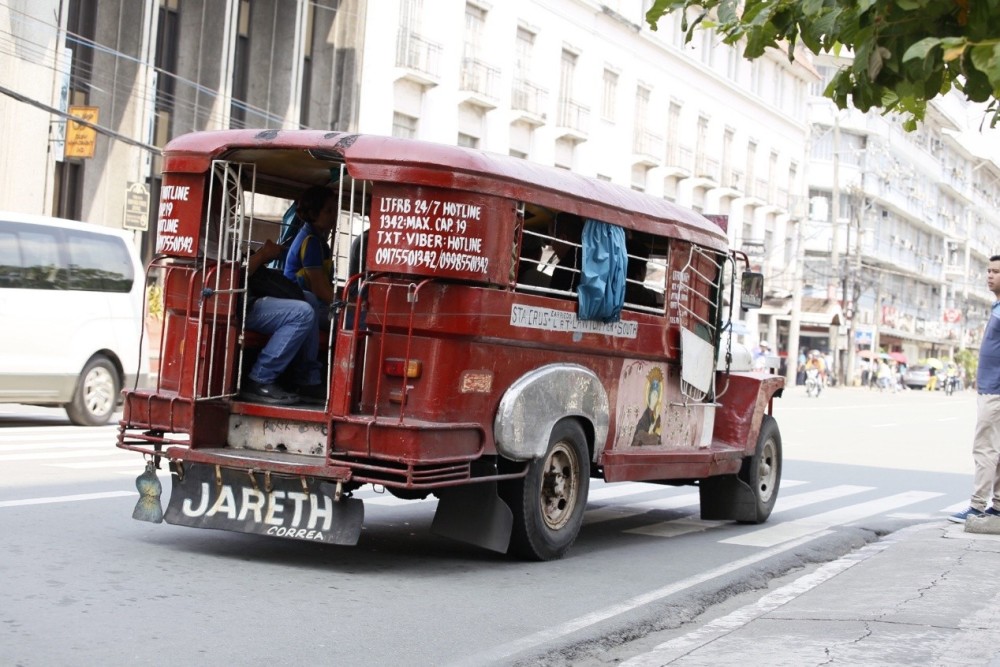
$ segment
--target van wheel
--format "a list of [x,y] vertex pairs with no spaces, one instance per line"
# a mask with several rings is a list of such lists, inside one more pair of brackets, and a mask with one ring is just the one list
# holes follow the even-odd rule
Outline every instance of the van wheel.
[[780,432],[776,422],[770,415],[764,415],[754,455],[744,460],[739,477],[751,487],[755,504],[755,520],[740,522],[743,523],[763,523],[768,519],[776,502],[780,483],[782,464],[782,448]]
[[79,378],[73,400],[64,406],[71,422],[76,425],[89,426],[101,425],[108,422],[115,409],[120,389],[117,371],[113,363],[104,356],[96,356],[88,362]]
[[546,454],[530,464],[526,477],[502,485],[501,495],[512,509],[514,517],[509,553],[534,560],[550,560],[562,557],[575,540],[582,524],[588,494],[590,473],[587,441],[583,429],[576,421],[567,420],[557,423],[551,434]]

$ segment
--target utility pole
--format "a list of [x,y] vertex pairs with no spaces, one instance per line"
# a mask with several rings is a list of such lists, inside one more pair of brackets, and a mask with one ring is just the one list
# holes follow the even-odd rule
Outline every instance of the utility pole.
[[846,283],[850,283],[851,311],[847,345],[847,358],[845,372],[845,383],[849,386],[853,386],[856,357],[856,346],[855,341],[857,328],[856,323],[859,316],[859,305],[861,289],[860,281],[862,242],[862,218],[864,206],[864,194],[859,188],[852,192],[852,199],[853,217],[857,227],[855,238],[854,261],[855,266],[846,273],[849,280],[845,280],[845,292],[846,290]]
[[[831,251],[830,259],[831,267],[831,281],[828,286],[827,293],[827,299],[832,301],[836,298],[836,294],[841,275],[840,270],[840,234],[839,230],[840,202],[839,167],[840,136],[839,113],[834,113],[833,139],[832,184],[831,205],[830,209],[832,218]],[[838,325],[836,333],[831,336],[831,357],[837,368],[838,383],[842,386],[845,379],[843,371],[844,364],[841,364],[839,350],[840,329]]]
[[789,333],[786,362],[786,386],[794,387],[798,369],[799,345],[801,322],[801,305],[802,301],[804,252],[803,241],[803,227],[806,219],[801,217],[796,220],[794,259],[791,315],[789,325]]

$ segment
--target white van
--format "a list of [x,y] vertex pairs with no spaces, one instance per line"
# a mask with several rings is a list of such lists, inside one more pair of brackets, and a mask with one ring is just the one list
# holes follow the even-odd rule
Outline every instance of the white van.
[[124,387],[145,386],[148,376],[148,359],[143,342],[145,276],[129,233],[100,226],[48,217],[0,212],[0,402],[64,407],[72,423],[82,425],[106,424],[114,413]]

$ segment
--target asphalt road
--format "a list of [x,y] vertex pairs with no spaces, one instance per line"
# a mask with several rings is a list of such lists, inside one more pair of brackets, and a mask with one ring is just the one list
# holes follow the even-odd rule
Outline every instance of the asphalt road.
[[61,412],[0,405],[0,575],[4,584],[0,616],[0,665],[221,663],[283,665],[303,662],[410,665],[569,664],[651,631],[690,622],[703,611],[807,563],[830,560],[903,525],[938,517],[966,504],[971,480],[970,444],[975,408],[973,395],[920,392],[889,394],[851,389],[829,390],[816,400],[793,388],[774,405],[786,448],[784,477],[776,511],[763,527],[699,520],[696,489],[594,482],[583,532],[567,558],[549,563],[522,563],[429,534],[435,501],[405,503],[366,488],[366,527],[358,547],[340,547],[132,521],[139,456],[115,450],[113,428],[82,429],[68,425]]

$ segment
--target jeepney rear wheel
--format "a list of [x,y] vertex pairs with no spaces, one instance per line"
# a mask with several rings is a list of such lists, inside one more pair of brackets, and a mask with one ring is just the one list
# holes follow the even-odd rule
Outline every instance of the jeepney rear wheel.
[[740,523],[762,523],[769,518],[777,499],[781,476],[782,464],[782,445],[780,432],[776,422],[770,415],[764,415],[754,455],[745,459],[739,474],[740,479],[749,484],[753,492],[755,504],[755,518]]
[[573,420],[563,420],[553,428],[545,455],[530,463],[527,475],[523,478],[502,485],[501,494],[512,510],[514,521],[508,553],[530,559],[543,561],[561,558],[574,542],[582,525],[589,487],[590,470],[589,453],[586,436],[580,424]]

